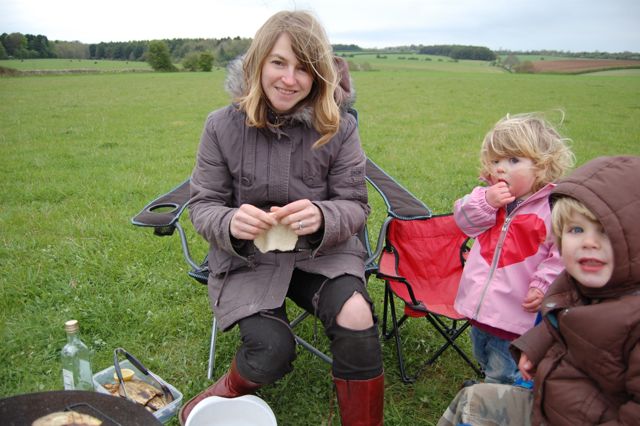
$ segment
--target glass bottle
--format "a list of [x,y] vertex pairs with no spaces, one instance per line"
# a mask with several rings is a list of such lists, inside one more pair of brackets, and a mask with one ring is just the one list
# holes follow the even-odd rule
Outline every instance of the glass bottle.
[[91,351],[80,339],[78,320],[70,320],[65,323],[65,330],[67,334],[67,343],[63,348],[61,352],[63,382],[65,390],[85,390],[94,391],[91,362]]

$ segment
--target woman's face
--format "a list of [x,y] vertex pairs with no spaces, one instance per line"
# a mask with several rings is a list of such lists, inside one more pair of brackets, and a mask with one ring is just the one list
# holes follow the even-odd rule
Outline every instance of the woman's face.
[[275,112],[280,114],[288,112],[309,95],[313,84],[313,77],[298,60],[292,49],[290,38],[287,33],[282,33],[277,40],[262,66],[261,81],[262,88]]

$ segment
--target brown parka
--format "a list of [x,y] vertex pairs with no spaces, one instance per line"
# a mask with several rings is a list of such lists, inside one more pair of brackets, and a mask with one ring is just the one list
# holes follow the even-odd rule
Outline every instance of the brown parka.
[[594,213],[612,242],[615,266],[610,280],[603,288],[586,288],[564,271],[546,293],[542,306],[543,322],[513,342],[512,351],[517,362],[521,352],[525,353],[537,368],[534,381],[534,401],[532,425],[640,425],[640,157],[621,156],[598,158],[577,169],[571,176],[560,181],[551,197],[566,196],[579,200]]
[[[311,147],[320,137],[312,125],[313,111],[309,105],[303,105],[290,115],[271,118],[279,125],[261,129],[246,125],[246,115],[233,104],[211,113],[205,123],[191,180],[190,216],[195,228],[210,244],[208,259],[210,271],[208,284],[210,301],[221,330],[228,329],[238,320],[260,311],[282,306],[294,268],[332,278],[348,273],[364,280],[364,260],[367,254],[356,234],[364,227],[369,211],[365,175],[366,157],[361,147],[356,120],[347,110],[353,102],[355,95],[348,77],[342,79],[336,98],[342,111],[338,133],[326,144],[318,148]],[[321,209],[324,221],[322,230],[310,237],[299,239],[295,251],[261,253],[252,242],[234,240],[230,234],[230,220],[239,206],[247,203],[268,211],[271,206],[282,206],[300,199],[308,199]],[[240,61],[230,65],[226,85],[233,97],[238,96],[242,90],[242,70]]]

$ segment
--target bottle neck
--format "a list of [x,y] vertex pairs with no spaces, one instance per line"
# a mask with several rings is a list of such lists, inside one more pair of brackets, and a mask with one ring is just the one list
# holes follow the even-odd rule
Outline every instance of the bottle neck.
[[79,340],[80,340],[79,333],[78,331],[74,332],[67,332],[67,339],[69,343],[75,342]]

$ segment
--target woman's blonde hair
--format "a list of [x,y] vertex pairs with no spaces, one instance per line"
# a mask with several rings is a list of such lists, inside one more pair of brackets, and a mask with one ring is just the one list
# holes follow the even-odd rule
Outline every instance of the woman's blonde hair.
[[281,11],[270,17],[257,32],[245,56],[243,67],[245,83],[245,91],[236,101],[247,115],[247,125],[260,128],[266,127],[268,123],[268,101],[261,84],[262,68],[267,57],[281,34],[285,33],[289,35],[293,51],[300,62],[313,77],[312,89],[305,102],[313,108],[313,126],[320,134],[320,138],[315,142],[314,147],[322,146],[338,132],[340,119],[340,110],[334,98],[334,93],[339,81],[339,77],[335,68],[332,49],[324,29],[313,15],[306,11]]
[[547,184],[556,180],[572,168],[575,162],[575,157],[568,145],[570,139],[562,137],[553,126],[538,113],[524,113],[526,114],[508,115],[499,120],[494,127],[485,137],[482,145],[480,158],[481,164],[480,177],[490,180],[492,160],[511,157],[522,157],[530,159],[536,169],[536,178],[532,190],[537,191]]
[[569,222],[574,214],[582,214],[590,220],[599,224],[599,222],[595,215],[582,202],[570,197],[562,196],[564,197],[553,198],[552,202],[553,204],[551,214],[551,224],[553,233],[556,239],[556,242],[560,251],[562,246],[562,232],[567,222]]

